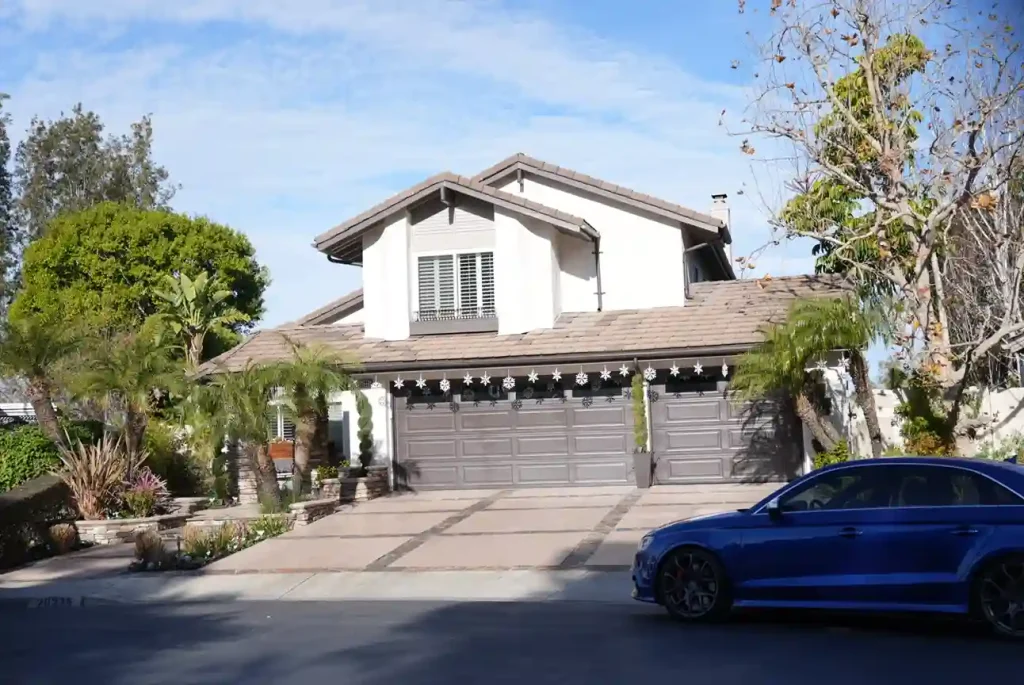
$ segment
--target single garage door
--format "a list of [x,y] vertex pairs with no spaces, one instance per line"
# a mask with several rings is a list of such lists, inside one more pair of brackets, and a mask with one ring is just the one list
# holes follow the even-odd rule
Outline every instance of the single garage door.
[[396,397],[395,410],[397,457],[396,476],[413,489],[431,489],[564,486],[606,484],[626,484],[633,482],[631,453],[632,433],[628,402],[620,395],[610,400],[606,397],[563,397],[538,400],[507,397],[474,402],[460,401],[449,403],[408,402]]
[[652,385],[651,408],[652,448],[656,460],[655,477],[657,483],[691,483],[787,481],[797,476],[802,463],[802,440],[795,422],[782,411],[777,403],[763,402],[742,405],[727,397],[727,384],[722,381],[705,383],[689,383],[676,386]]

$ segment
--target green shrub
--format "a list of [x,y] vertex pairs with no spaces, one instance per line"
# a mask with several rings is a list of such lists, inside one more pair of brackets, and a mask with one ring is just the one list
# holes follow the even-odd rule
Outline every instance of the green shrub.
[[1024,456],[1024,433],[1017,432],[998,441],[990,439],[982,443],[979,447],[975,455],[978,458],[1002,461],[1015,456],[1020,457]]
[[844,463],[850,460],[851,457],[848,444],[846,440],[840,440],[835,446],[828,450],[815,454],[813,461],[814,469],[818,469],[835,464]]
[[373,439],[372,405],[363,392],[356,392],[357,416],[357,432],[360,464],[364,474],[373,462],[375,447]]
[[171,493],[178,496],[197,496],[208,494],[209,488],[207,484],[213,480],[212,474],[189,455],[183,452],[176,433],[176,425],[159,421],[150,421],[144,435],[144,445],[148,454],[146,463],[156,475],[166,482]]
[[194,560],[208,562],[228,555],[241,549],[244,536],[244,526],[232,523],[228,523],[209,530],[205,530],[186,527],[181,550]]
[[338,467],[327,465],[321,465],[317,467],[316,471],[318,482],[322,482],[328,479],[335,479],[339,477]]
[[249,524],[246,528],[244,536],[244,546],[247,547],[269,538],[275,537],[287,532],[291,529],[291,522],[287,517],[283,516],[263,515],[258,519]]
[[33,479],[7,492],[0,493],[0,569],[8,568],[46,555],[53,543],[49,538],[49,526],[74,520],[76,516],[68,487],[55,475],[45,475]]
[[648,435],[644,397],[644,382],[641,373],[635,373],[631,381],[631,389],[633,420],[634,425],[633,429],[636,452],[646,452],[648,439]]
[[57,448],[38,426],[30,424],[10,429],[0,430],[0,492],[9,490],[31,479],[47,474],[59,468],[60,460]]

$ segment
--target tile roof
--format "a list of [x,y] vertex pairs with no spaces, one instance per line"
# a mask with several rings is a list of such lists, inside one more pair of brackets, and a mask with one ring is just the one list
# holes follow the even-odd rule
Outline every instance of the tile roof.
[[833,277],[799,276],[764,280],[724,281],[693,284],[692,298],[686,306],[602,312],[561,314],[553,328],[512,335],[478,333],[414,336],[398,342],[364,338],[362,325],[294,326],[260,331],[235,348],[203,366],[202,373],[239,370],[249,363],[267,363],[287,358],[290,349],[283,335],[297,342],[325,346],[371,370],[414,368],[445,368],[511,365],[529,360],[570,362],[603,355],[610,359],[638,356],[675,355],[684,351],[733,352],[759,343],[764,325],[782,320],[794,298],[837,295],[843,288]]
[[299,325],[304,326],[329,324],[363,307],[363,292],[361,288],[332,301],[297,320],[288,325]]
[[494,188],[471,178],[443,171],[395,195],[324,233],[315,238],[313,246],[322,251],[329,251],[333,246],[357,236],[370,227],[387,216],[403,209],[444,187],[488,201],[511,210],[541,218],[556,226],[573,233],[581,233],[592,237],[597,233],[584,219],[524,198]]
[[731,242],[727,228],[723,222],[713,217],[671,202],[596,178],[579,172],[534,158],[518,152],[476,175],[473,179],[484,184],[504,176],[518,167],[544,175],[556,177],[581,186],[587,186],[599,194],[614,196],[634,206],[647,209],[685,223],[697,223],[700,227],[715,230],[722,230],[726,242]]

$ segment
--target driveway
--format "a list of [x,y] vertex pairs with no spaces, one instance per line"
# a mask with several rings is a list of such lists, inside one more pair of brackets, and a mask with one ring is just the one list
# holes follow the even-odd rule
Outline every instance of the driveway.
[[653,528],[681,518],[749,506],[775,489],[777,485],[728,485],[661,486],[644,491],[628,486],[577,488],[427,492],[396,495],[363,503],[209,565],[206,571],[229,573],[279,572],[460,570],[565,569],[627,570],[640,537]]

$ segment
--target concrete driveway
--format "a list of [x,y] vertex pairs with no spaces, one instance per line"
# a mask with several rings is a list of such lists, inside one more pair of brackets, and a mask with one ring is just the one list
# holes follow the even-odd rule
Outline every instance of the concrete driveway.
[[724,511],[751,505],[779,486],[775,485],[729,485],[662,486],[642,491],[629,486],[577,488],[427,492],[397,495],[360,504],[211,564],[206,571],[229,573],[279,572],[460,570],[563,569],[627,570],[640,537],[654,527],[689,516]]

